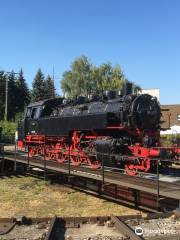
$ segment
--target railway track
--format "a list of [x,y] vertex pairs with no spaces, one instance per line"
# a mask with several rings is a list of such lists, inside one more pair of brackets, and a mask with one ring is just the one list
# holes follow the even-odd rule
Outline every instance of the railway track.
[[[68,239],[98,239],[110,239],[119,240],[117,239],[125,240],[129,239],[130,240],[140,240],[144,239],[136,234],[135,231],[119,218],[115,216],[107,217],[103,217],[81,218],[76,218],[62,219],[55,216],[52,220],[51,223],[48,233],[45,239],[46,240],[55,240],[64,239],[60,237],[64,234],[67,240]],[[96,230],[96,233],[91,232],[90,234],[88,230],[85,230],[85,225],[87,225],[86,228],[90,228],[94,227],[94,230]],[[97,235],[98,227],[100,231]],[[72,231],[68,231],[70,228],[71,230]],[[75,231],[74,231],[71,229],[75,229]],[[109,234],[111,236],[106,236]]]
[[83,166],[78,167],[72,166],[68,164],[59,164],[55,162],[46,160],[45,162],[42,158],[30,158],[28,159],[27,155],[23,153],[14,155],[15,154],[11,152],[5,153],[5,159],[15,163],[17,167],[18,164],[23,164],[25,169],[31,170],[31,172],[38,168],[42,170],[41,174],[48,176],[48,174],[52,171],[58,180],[59,177],[62,183],[73,187],[79,190],[83,191],[106,198],[110,200],[114,200],[125,204],[129,204],[134,207],[138,207],[142,209],[154,211],[165,209],[165,210],[171,206],[172,209],[178,207],[179,202],[180,198],[180,182],[174,183],[159,181],[156,179],[148,179],[144,177],[130,176],[117,172],[106,171],[98,170],[94,171],[90,169]]
[[87,239],[96,240],[144,240],[159,240],[157,239],[167,240],[171,239],[176,240],[180,238],[180,229],[179,212],[169,212],[171,213],[155,214],[149,214],[144,217],[140,215],[111,216],[78,217],[61,217],[55,216],[52,218],[27,218],[24,216],[20,216],[12,219],[4,218],[5,219],[0,218],[0,238],[8,240],[11,239],[17,239],[32,240],[36,239],[47,240],[78,240],[83,240]]

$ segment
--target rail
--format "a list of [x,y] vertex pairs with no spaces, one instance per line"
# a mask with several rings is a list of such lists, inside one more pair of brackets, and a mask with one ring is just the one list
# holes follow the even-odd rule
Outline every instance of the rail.
[[[57,216],[54,216],[51,221],[50,226],[47,233],[45,240],[55,240],[55,236],[58,219]],[[61,240],[61,238],[58,239]]]
[[51,221],[49,229],[47,234],[45,240],[54,240],[58,239],[59,240],[63,240],[64,238],[65,233],[66,229],[71,228],[81,228],[81,224],[87,221],[89,223],[87,224],[93,223],[97,224],[95,225],[103,226],[105,221],[109,220],[108,221],[112,227],[113,226],[118,232],[118,233],[123,235],[124,236],[120,238],[122,239],[137,240],[143,240],[144,238],[137,235],[133,229],[131,228],[124,222],[119,218],[115,216],[107,217],[103,217],[77,218],[66,218],[62,219],[55,216]]
[[140,240],[145,239],[141,237],[136,234],[135,233],[132,228],[131,228],[121,220],[117,217],[116,216],[112,216],[111,219],[112,222],[114,222],[114,226],[119,230],[119,232],[123,233],[129,240]]
[[[157,238],[159,231],[159,236],[161,239],[162,234],[159,230],[159,221],[164,222],[165,226],[169,228],[169,226],[171,231],[168,232],[166,228],[164,232],[167,232],[167,238],[166,233],[163,235],[163,239],[169,239],[174,237],[173,235],[168,235],[172,230],[172,234],[174,232],[176,237],[179,236],[179,230],[171,229],[174,224],[174,220],[173,220],[172,216],[177,220],[179,217],[179,213],[171,212],[171,213],[147,215],[145,218],[140,215],[121,216],[83,217],[67,217],[63,218],[55,217],[52,220],[47,234],[45,240],[59,240],[66,239],[67,235],[69,239],[98,239],[98,234],[98,233],[91,232],[87,231],[83,236],[80,233],[84,226],[87,225],[88,230],[90,225],[96,225],[96,232],[98,226],[101,234],[101,240],[103,235],[105,235],[106,230],[103,228],[106,227],[110,229],[115,233],[116,231],[117,236],[123,240],[129,239],[130,240],[141,240],[146,239],[146,232],[147,231],[143,232],[143,228],[140,228],[141,224],[145,226],[147,224],[149,226],[149,230],[152,230],[152,236],[153,234],[153,229],[150,229],[153,221],[153,227],[156,233]],[[168,218],[172,220],[168,224],[167,220]],[[142,232],[138,232],[137,229],[142,229]],[[107,235],[104,239],[109,239]],[[76,234],[75,236],[73,233],[73,229]],[[177,222],[177,227],[180,225]],[[94,236],[95,233],[97,236]],[[69,231],[67,230],[72,229]]]
[[[175,212],[164,213],[158,214],[149,214],[144,217],[141,215],[108,216],[80,217],[66,217],[64,218],[55,216],[52,218],[28,218],[24,216],[20,216],[17,218],[0,218],[0,239],[37,239],[54,240],[75,239],[102,239],[103,235],[105,240],[110,238],[108,236],[115,237],[112,239],[133,240],[154,239],[153,230],[157,239],[179,239],[180,229],[179,230],[180,222],[180,212],[175,211]],[[137,229],[143,229],[140,233]],[[101,237],[98,238],[100,232]],[[25,231],[27,227],[28,231]],[[158,227],[161,226],[161,229]]]

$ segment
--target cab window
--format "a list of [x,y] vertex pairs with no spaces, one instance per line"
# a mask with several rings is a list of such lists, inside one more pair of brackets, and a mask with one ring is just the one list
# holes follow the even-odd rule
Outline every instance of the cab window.
[[32,109],[31,118],[34,119],[38,119],[40,117],[41,111],[41,107],[37,107]]
[[26,117],[27,118],[31,118],[31,114],[32,108],[27,108]]

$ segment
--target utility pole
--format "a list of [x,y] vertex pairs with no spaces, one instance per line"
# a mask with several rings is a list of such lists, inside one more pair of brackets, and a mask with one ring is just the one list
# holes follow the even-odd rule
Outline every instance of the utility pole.
[[[7,121],[8,109],[8,75],[6,77],[5,92],[5,111],[4,120]],[[11,74],[12,73],[13,75],[18,74],[20,73],[9,72],[5,72],[6,74]]]

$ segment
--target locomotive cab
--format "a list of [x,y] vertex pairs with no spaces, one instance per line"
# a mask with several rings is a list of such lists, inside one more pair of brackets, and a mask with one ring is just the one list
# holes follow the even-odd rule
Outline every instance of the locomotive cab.
[[40,117],[43,107],[42,105],[29,107],[27,109],[26,115],[26,119],[28,127],[29,130],[27,134],[37,134],[38,132],[38,120]]
[[18,144],[21,146],[24,144],[22,143],[25,138],[26,135],[35,135],[39,134],[39,120],[44,117],[49,116],[50,114],[56,106],[62,103],[62,98],[58,98],[54,99],[50,99],[44,100],[38,102],[32,103],[29,104],[25,113],[24,119],[19,122],[18,127]]
[[40,118],[43,107],[43,103],[41,102],[38,103],[40,104],[36,103],[32,103],[28,106],[26,111],[25,114],[24,119],[21,120],[18,124],[18,145],[21,149],[23,147],[23,143],[26,135],[30,134],[35,135],[33,134],[37,134],[38,130],[38,119]]

